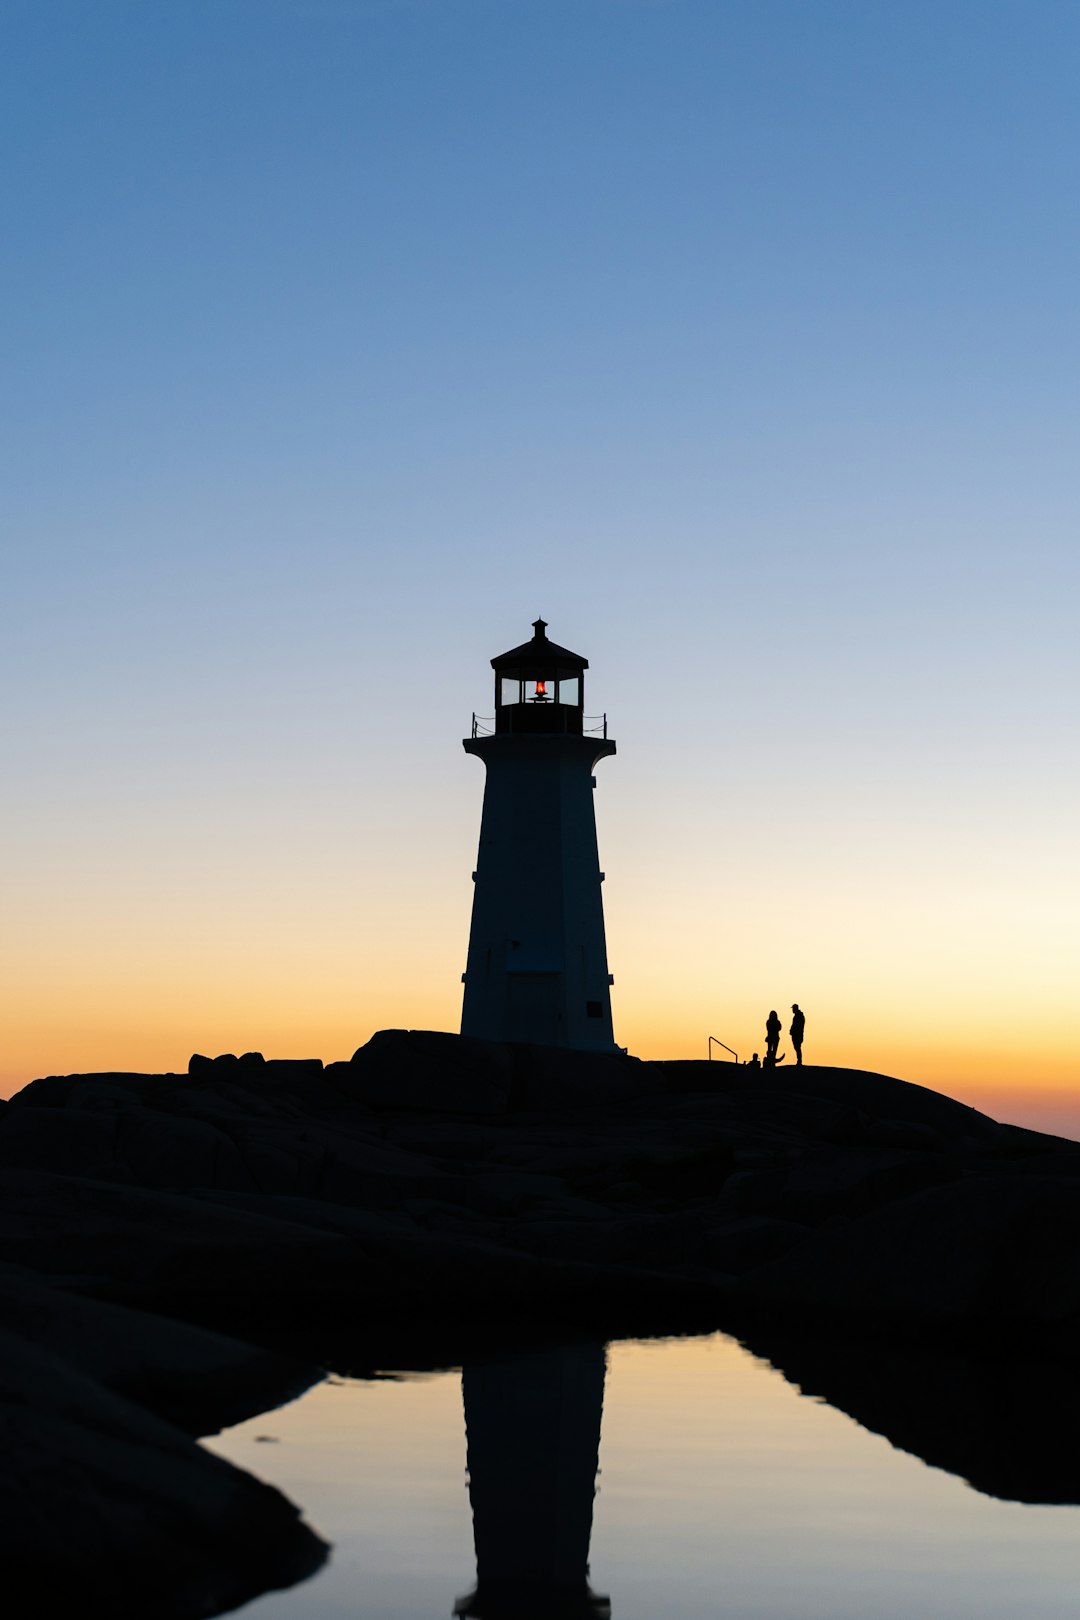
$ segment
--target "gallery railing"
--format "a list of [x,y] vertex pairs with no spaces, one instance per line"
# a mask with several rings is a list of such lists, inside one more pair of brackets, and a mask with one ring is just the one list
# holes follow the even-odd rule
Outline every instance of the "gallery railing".
[[[597,737],[607,740],[608,734],[608,722],[606,713],[600,715],[590,716],[582,716],[582,735]],[[473,712],[471,736],[475,738],[495,735],[499,728],[495,716],[483,716]],[[544,729],[559,730],[558,726]],[[519,707],[511,704],[508,709]],[[567,705],[567,713],[573,712]],[[505,716],[507,708],[500,712]],[[567,726],[567,730],[575,729]],[[513,730],[512,726],[505,729]]]

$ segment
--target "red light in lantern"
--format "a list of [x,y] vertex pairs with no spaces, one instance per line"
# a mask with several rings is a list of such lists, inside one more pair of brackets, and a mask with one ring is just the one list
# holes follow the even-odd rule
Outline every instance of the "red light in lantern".
[[546,699],[546,684],[544,680],[537,680],[535,684],[535,697],[538,699]]

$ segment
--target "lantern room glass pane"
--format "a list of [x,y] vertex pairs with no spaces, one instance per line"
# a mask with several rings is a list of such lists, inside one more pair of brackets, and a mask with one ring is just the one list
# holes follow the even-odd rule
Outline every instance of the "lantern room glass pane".
[[500,706],[542,702],[580,707],[582,700],[581,678],[576,676],[556,680],[552,673],[545,675],[533,676],[526,680],[504,676],[500,677],[498,702]]

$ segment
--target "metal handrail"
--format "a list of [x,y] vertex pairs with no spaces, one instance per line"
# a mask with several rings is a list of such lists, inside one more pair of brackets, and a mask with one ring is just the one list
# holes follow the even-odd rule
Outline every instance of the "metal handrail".
[[711,1048],[714,1043],[720,1046],[725,1050],[732,1054],[735,1062],[739,1062],[738,1053],[717,1038],[710,1035],[708,1038],[708,1060],[713,1061]]
[[[496,716],[486,717],[473,712],[471,737],[489,736],[495,734]],[[594,720],[598,722],[594,727],[583,727],[583,735],[601,736],[606,741],[608,736],[607,713],[596,716],[582,716],[583,720]]]

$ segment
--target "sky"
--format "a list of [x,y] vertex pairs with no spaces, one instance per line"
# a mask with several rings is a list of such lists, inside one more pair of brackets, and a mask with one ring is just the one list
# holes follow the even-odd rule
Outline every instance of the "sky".
[[1044,0],[218,0],[7,0],[0,8],[0,412],[0,689],[5,787],[0,802],[0,1094],[46,1072],[183,1069],[192,1051],[345,1058],[378,1027],[457,1028],[484,773],[460,748],[474,712],[491,713],[491,657],[527,638],[534,617],[590,662],[586,709],[607,714],[619,754],[598,766],[597,806],[616,1038],[640,1057],[704,1057],[709,1034],[748,1056],[772,1007],[806,1009],[806,1060],[893,1072],[1012,1118],[1080,1135],[1077,640],[1080,383],[1080,6]]

